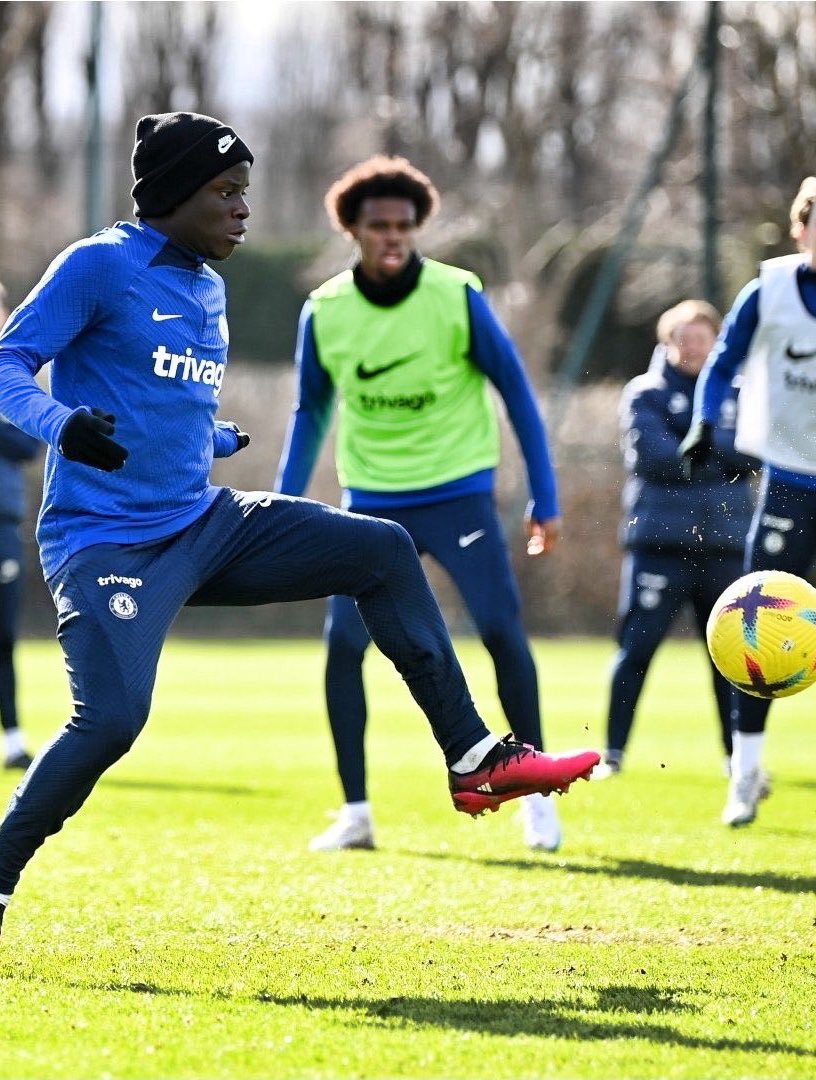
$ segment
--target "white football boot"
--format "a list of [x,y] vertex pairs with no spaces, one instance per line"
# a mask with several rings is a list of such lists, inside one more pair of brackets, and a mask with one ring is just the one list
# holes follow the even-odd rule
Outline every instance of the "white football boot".
[[521,806],[525,844],[531,849],[553,852],[559,849],[561,842],[561,830],[553,797],[536,793],[522,797]]
[[372,819],[369,811],[345,804],[339,811],[334,813],[335,821],[330,827],[311,841],[308,848],[312,851],[331,851],[347,849],[362,849],[373,850],[375,846]]
[[605,780],[620,774],[622,769],[622,764],[620,760],[606,758],[593,768],[590,779],[593,780]]
[[755,820],[759,800],[768,797],[770,790],[767,774],[758,766],[741,777],[732,777],[729,783],[728,797],[720,819],[724,825],[735,827],[749,824]]

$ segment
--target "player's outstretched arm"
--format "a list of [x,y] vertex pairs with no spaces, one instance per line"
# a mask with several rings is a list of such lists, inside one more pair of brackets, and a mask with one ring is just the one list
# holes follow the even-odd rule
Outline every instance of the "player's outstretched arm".
[[551,553],[555,548],[560,540],[562,529],[562,520],[559,516],[542,521],[537,521],[532,518],[529,512],[525,516],[525,526],[527,538],[527,554],[531,556],[545,555]]

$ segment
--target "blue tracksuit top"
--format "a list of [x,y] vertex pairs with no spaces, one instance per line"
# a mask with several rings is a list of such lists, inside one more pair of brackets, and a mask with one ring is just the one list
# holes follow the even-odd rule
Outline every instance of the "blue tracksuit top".
[[717,412],[718,424],[714,432],[714,451],[690,483],[683,478],[678,448],[689,427],[697,379],[679,371],[664,359],[626,385],[621,400],[624,459],[627,475],[622,498],[623,517],[620,532],[621,545],[630,550],[670,553],[690,553],[697,557],[728,552],[742,553],[752,514],[752,497],[748,475],[758,462],[734,450],[734,428],[736,416],[736,389],[729,385]]
[[0,414],[0,519],[18,522],[25,517],[25,484],[22,465],[36,456],[39,450],[39,441],[16,428]]
[[[48,443],[42,504],[36,530],[45,577],[50,577],[78,550],[99,543],[133,544],[169,536],[188,526],[209,508],[219,490],[208,481],[213,456],[227,456],[237,449],[236,433],[215,423],[215,415],[227,357],[228,334],[223,281],[201,258],[145,224],[120,222],[72,245],[54,260],[41,280],[12,315],[0,335],[0,412],[19,429]],[[123,469],[111,474],[67,459],[58,454],[62,429],[75,409],[98,407],[116,416],[115,439],[131,452]],[[33,377],[50,360],[50,395],[43,391]]]
[[[465,285],[470,325],[470,360],[496,387],[504,402],[523,455],[527,471],[531,502],[530,510],[534,521],[544,521],[559,515],[556,477],[550,456],[546,431],[537,406],[534,392],[514,343],[479,291]],[[289,495],[302,495],[306,489],[330,422],[335,392],[330,376],[320,363],[312,325],[311,303],[307,301],[301,313],[295,357],[298,379],[298,398],[276,478],[276,490]],[[373,492],[354,489],[343,492],[343,506],[358,511],[428,505],[460,497],[492,491],[494,486],[494,469],[486,469],[435,487],[399,492]]]

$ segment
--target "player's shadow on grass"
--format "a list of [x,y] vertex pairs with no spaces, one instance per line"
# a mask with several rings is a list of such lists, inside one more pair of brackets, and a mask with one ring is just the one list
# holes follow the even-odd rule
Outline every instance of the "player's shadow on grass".
[[787,875],[768,872],[706,871],[684,866],[675,866],[643,860],[604,858],[599,865],[559,859],[551,861],[535,858],[506,859],[461,855],[449,852],[418,852],[400,851],[402,855],[445,861],[458,860],[477,864],[481,866],[535,871],[564,870],[574,874],[635,878],[646,880],[663,880],[672,884],[707,887],[714,886],[747,888],[753,890],[759,887],[784,893],[816,892],[816,877]]
[[[453,1001],[421,997],[339,998],[258,994],[256,1000],[278,1006],[298,1006],[313,1010],[329,1010],[337,1014],[349,1010],[348,1024],[359,1028],[363,1012],[366,1021],[379,1025],[423,1026],[503,1036],[530,1035],[573,1039],[582,1041],[630,1038],[695,1049],[784,1054],[810,1058],[812,1050],[777,1040],[771,1041],[733,1037],[708,1038],[685,1034],[668,1025],[650,1022],[647,1017],[693,1011],[698,1012],[699,1008],[677,1000],[676,995],[690,990],[668,990],[655,986],[618,985],[594,990],[595,1002],[552,1002],[547,1000],[522,1002],[516,1000],[488,1001],[473,998]],[[609,1020],[604,1013],[635,1013],[640,1019],[633,1021]]]
[[[437,998],[398,996],[381,998],[280,995],[268,990],[250,996],[249,1000],[273,1006],[332,1011],[338,1020],[344,1011],[348,1012],[347,1024],[358,1029],[365,1021],[379,1026],[431,1027],[505,1036],[532,1035],[573,1039],[582,1041],[630,1038],[695,1049],[783,1054],[810,1058],[813,1050],[784,1042],[730,1037],[707,1038],[685,1034],[672,1027],[645,1019],[663,1014],[700,1013],[700,1007],[678,1000],[679,995],[699,992],[699,988],[663,988],[653,985],[628,984],[593,988],[594,1001],[551,1002],[547,1000],[521,1002],[516,1000],[490,1001],[475,998],[447,1001]],[[143,982],[88,982],[76,979],[66,985],[118,994],[125,993],[187,998],[214,998],[233,1001],[248,1000],[243,994],[203,992]],[[637,1021],[608,1020],[603,1014],[612,1013],[618,1017],[625,1012],[639,1016]],[[726,1018],[726,1026],[736,1022]]]
[[153,780],[130,779],[111,777],[103,777],[99,782],[100,786],[130,790],[174,793],[208,794],[231,797],[238,796],[248,796],[264,799],[279,799],[279,792],[267,787],[251,787],[240,785],[220,784],[192,781],[188,782]]
[[816,780],[800,778],[802,779],[785,779],[785,786],[787,787],[798,788],[816,792]]

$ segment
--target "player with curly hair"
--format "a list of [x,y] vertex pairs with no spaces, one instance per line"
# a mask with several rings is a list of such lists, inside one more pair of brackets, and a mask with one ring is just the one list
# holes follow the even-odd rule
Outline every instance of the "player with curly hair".
[[[297,396],[276,483],[277,491],[300,496],[306,489],[337,400],[339,404],[336,460],[344,507],[353,513],[397,521],[408,531],[419,553],[431,555],[453,579],[494,662],[499,700],[515,737],[538,748],[542,746],[537,674],[521,619],[519,595],[493,494],[500,453],[497,417],[490,393],[491,383],[502,397],[525,460],[531,497],[525,520],[529,554],[549,553],[556,545],[561,527],[555,481],[544,427],[532,389],[515,346],[485,300],[479,279],[471,272],[423,257],[416,248],[417,232],[439,208],[439,194],[430,179],[404,158],[377,155],[348,170],[328,190],[324,204],[334,227],[357,243],[355,265],[313,290],[301,314],[296,354]],[[311,842],[316,850],[374,846],[373,820],[367,794],[364,742],[367,712],[361,666],[370,638],[352,599],[336,595],[330,599],[326,623],[327,659],[325,684],[328,712],[346,802],[334,825]],[[562,838],[553,800],[533,793],[523,803],[526,842],[534,848],[556,851]]]

